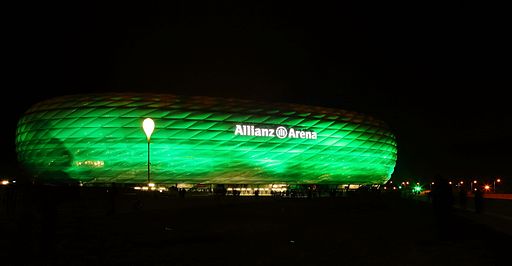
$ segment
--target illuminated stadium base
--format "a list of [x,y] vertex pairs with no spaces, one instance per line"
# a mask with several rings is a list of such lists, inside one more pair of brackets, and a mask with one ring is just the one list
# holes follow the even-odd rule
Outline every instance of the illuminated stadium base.
[[115,94],[92,94],[59,97],[36,104],[28,110],[18,124],[16,142],[19,161],[37,178],[69,179],[82,182],[105,183],[147,183],[148,143],[142,127],[142,121],[149,117],[155,121],[156,126],[150,140],[151,181],[156,183],[223,184],[382,184],[390,178],[396,162],[396,139],[383,122],[359,113],[336,109],[288,104],[268,104],[243,100],[202,97],[182,97],[170,95]]

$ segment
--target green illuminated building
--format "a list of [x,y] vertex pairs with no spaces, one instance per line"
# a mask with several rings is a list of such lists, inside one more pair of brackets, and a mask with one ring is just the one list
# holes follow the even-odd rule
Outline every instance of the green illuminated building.
[[395,138],[383,122],[359,113],[336,109],[289,104],[272,104],[242,100],[204,97],[181,97],[172,95],[116,94],[92,94],[59,97],[38,103],[28,110],[18,124],[16,142],[19,160],[35,177],[50,176],[85,182],[141,183],[147,181],[148,163],[148,142],[142,128],[142,121],[149,117],[155,121],[156,126],[150,140],[151,181],[158,183],[261,184],[283,183],[290,184],[382,184],[390,178],[395,166],[397,154]]

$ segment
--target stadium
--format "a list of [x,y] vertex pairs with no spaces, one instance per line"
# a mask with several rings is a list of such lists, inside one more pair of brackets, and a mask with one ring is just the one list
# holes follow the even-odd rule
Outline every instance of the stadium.
[[[246,100],[221,98],[180,96],[165,94],[128,94],[106,93],[61,96],[38,103],[29,109],[19,121],[16,134],[16,148],[19,161],[27,171],[37,179],[49,178],[75,181],[84,184],[108,184],[113,182],[128,184],[143,184],[149,181],[159,184],[180,184],[188,186],[224,184],[248,187],[307,185],[377,185],[385,183],[390,178],[396,164],[397,150],[395,137],[384,122],[360,113],[338,109],[282,103],[266,103]],[[155,125],[154,130],[148,138],[141,126],[145,118],[151,118]]]

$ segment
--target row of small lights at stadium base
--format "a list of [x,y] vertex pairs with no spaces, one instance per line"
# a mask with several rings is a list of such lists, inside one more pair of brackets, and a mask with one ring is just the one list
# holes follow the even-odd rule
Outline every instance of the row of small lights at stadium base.
[[[246,195],[254,193],[257,191],[264,195],[269,194],[273,192],[278,192],[280,193],[288,191],[287,184],[273,184],[266,188],[265,187],[251,188],[226,188],[226,192],[239,191],[243,193],[240,195]],[[145,191],[157,191],[162,192],[170,190],[166,187],[159,186],[153,183],[149,183],[148,186],[138,186],[132,187],[136,190]],[[193,188],[193,184],[178,184],[176,188]],[[349,185],[341,185],[345,188],[348,186],[349,189],[357,189],[362,185],[351,184]]]
[[[227,191],[237,190],[238,191],[248,191],[255,190],[264,191],[285,192],[287,189],[285,184],[279,185],[274,184],[273,186],[272,184],[272,188],[227,188]],[[159,187],[155,184],[153,183],[149,183],[148,186],[135,186],[134,188],[135,190],[150,191],[160,191],[158,192],[168,191],[169,189],[165,187]]]
[[149,183],[148,186],[138,186],[134,187],[135,190],[150,191],[157,191],[161,192],[169,190],[165,187],[158,187],[153,183]]
[[[137,190],[149,191],[148,190],[154,191],[159,190],[157,191],[161,192],[169,190],[165,187],[158,187],[153,183],[149,183],[148,186],[137,186],[133,189]],[[282,187],[275,187],[271,188],[254,188],[253,190],[269,191],[283,192],[287,190],[286,188]],[[408,181],[400,183],[402,184],[398,186],[389,187],[393,190],[400,189],[407,186],[411,183]],[[238,191],[251,191],[253,188],[227,188],[227,191],[237,190]],[[420,192],[424,190],[418,181],[412,191]],[[483,185],[484,190],[490,191],[491,187],[488,183]],[[2,185],[9,185],[11,182],[8,180],[2,180],[0,183]],[[477,188],[473,188],[473,184],[477,185],[478,181],[477,180],[471,181],[471,186],[473,190],[477,190]],[[496,183],[501,183],[501,179],[499,178],[493,181],[494,191]],[[460,186],[464,184],[464,181],[461,181],[455,185]],[[389,188],[385,185],[382,189],[386,190]],[[454,183],[450,180],[449,183],[451,185]],[[17,183],[14,179],[11,183]],[[435,184],[435,182],[431,182],[431,186]],[[388,183],[393,184],[393,180]]]
[[[419,182],[417,182],[415,188],[414,186],[413,191],[417,192],[421,192],[423,189],[421,186]],[[398,189],[402,189],[402,186],[406,187],[411,183],[409,181],[403,182],[398,186]],[[483,186],[484,190],[488,191],[491,190],[491,186],[488,184],[484,184]],[[502,179],[498,178],[493,181],[494,191],[495,189],[496,183],[501,183],[501,180]],[[471,183],[472,190],[477,190],[477,188],[473,188],[473,184],[475,184],[475,187],[478,182],[477,180],[473,180]],[[465,181],[461,181],[454,185],[458,187],[463,185]],[[390,189],[396,190],[397,188],[396,186],[392,186],[394,187],[390,187]],[[452,181],[448,181],[449,185],[452,185],[453,183]],[[384,186],[383,189],[386,190],[389,188],[386,186]],[[435,184],[435,182],[431,182],[431,186]],[[388,183],[393,184],[393,180]]]

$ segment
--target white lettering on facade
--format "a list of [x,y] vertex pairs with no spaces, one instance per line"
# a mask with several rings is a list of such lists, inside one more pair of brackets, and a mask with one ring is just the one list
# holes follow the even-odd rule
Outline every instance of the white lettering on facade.
[[257,126],[251,125],[244,125],[236,124],[234,135],[246,136],[269,137],[276,137],[281,139],[286,138],[312,139],[317,139],[317,133],[313,131],[301,130],[297,130],[293,128],[288,129],[283,126],[279,126],[275,128],[261,128]]

